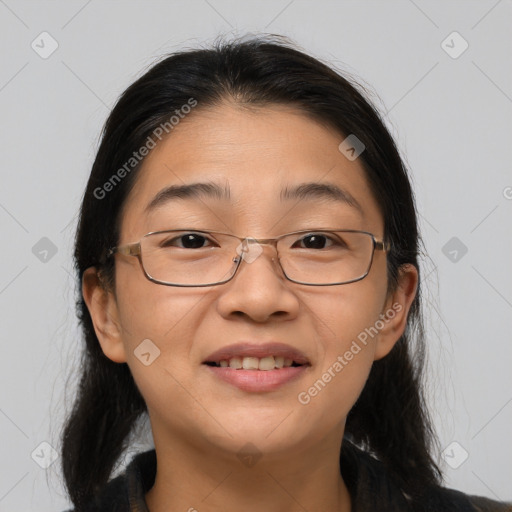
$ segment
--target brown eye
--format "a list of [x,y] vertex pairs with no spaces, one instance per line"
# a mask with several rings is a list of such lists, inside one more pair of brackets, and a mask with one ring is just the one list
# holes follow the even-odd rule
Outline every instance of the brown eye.
[[207,240],[207,238],[200,235],[194,234],[187,234],[179,237],[184,248],[199,248],[203,247],[203,245]]
[[314,234],[316,235],[309,235],[302,240],[306,248],[321,249],[325,247],[328,242],[328,238],[326,236],[322,235]]
[[197,249],[205,247],[205,243],[209,241],[208,237],[195,233],[187,233],[182,235],[165,240],[161,243],[161,247],[175,247],[187,249]]
[[336,245],[343,245],[341,240],[335,240],[331,237],[325,234],[319,233],[312,233],[305,236],[296,242],[293,247],[295,247],[299,244],[298,248],[311,249],[322,249]]

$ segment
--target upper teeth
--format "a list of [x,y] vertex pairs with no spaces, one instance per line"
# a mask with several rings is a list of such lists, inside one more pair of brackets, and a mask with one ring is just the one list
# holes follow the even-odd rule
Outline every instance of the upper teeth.
[[270,356],[261,358],[253,357],[233,357],[228,360],[220,360],[220,367],[228,367],[236,369],[257,370],[271,370],[275,368],[280,368],[292,366],[293,361],[294,360],[278,356]]

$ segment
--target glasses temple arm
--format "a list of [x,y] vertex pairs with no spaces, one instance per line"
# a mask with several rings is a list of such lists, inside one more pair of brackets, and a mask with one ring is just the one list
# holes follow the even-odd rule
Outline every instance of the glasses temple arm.
[[109,257],[116,253],[117,253],[129,256],[137,256],[141,253],[140,241],[135,243],[129,244],[122,246],[114,247],[108,250],[107,257]]

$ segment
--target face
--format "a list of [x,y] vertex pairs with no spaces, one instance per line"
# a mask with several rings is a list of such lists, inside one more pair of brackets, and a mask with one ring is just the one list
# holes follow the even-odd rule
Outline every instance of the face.
[[[149,410],[155,443],[179,442],[235,455],[248,441],[268,455],[310,447],[326,440],[341,439],[347,414],[362,391],[373,361],[387,354],[404,329],[406,314],[415,291],[415,271],[405,272],[403,286],[388,294],[385,252],[376,250],[368,276],[358,282],[333,286],[307,286],[291,282],[282,275],[273,246],[261,245],[262,252],[251,262],[243,260],[233,280],[218,286],[184,288],[154,284],[144,276],[137,258],[116,254],[116,293],[106,295],[106,307],[95,309],[93,298],[102,291],[84,282],[85,295],[103,351],[113,360],[127,363]],[[257,239],[272,238],[292,231],[331,228],[367,231],[382,239],[384,228],[382,216],[367,183],[361,162],[348,160],[337,148],[345,137],[290,108],[278,106],[248,110],[227,103],[214,109],[196,111],[183,121],[147,156],[122,213],[119,245],[135,242],[148,232],[177,228],[219,231]],[[269,370],[237,370],[211,367],[212,354],[238,344],[243,344],[217,359],[236,357],[236,351],[251,355],[275,351],[275,361],[289,352],[303,364],[298,367]],[[229,191],[229,199],[205,194],[194,197],[173,197],[147,211],[147,206],[166,186],[208,183]],[[349,201],[319,193],[282,199],[280,191],[311,183],[335,186],[342,190]],[[139,347],[142,341],[151,339],[149,365],[141,364]],[[233,379],[222,374],[230,370],[237,373]],[[154,346],[161,352],[155,359]]]

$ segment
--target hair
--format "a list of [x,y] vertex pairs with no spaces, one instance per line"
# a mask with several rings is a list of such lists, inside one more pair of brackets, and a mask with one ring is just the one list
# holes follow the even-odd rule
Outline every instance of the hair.
[[[76,306],[85,345],[82,357],[78,390],[62,431],[61,459],[66,488],[77,509],[96,495],[108,482],[115,465],[125,450],[137,420],[147,414],[147,408],[126,363],[114,363],[103,354],[81,291],[83,272],[92,265],[100,269],[106,288],[115,289],[113,258],[105,258],[106,251],[118,243],[121,216],[125,201],[134,184],[143,159],[110,189],[107,199],[100,199],[97,192],[146,142],[156,128],[168,121],[170,116],[193,98],[198,103],[191,115],[203,108],[222,107],[227,100],[246,108],[277,105],[286,105],[335,130],[343,137],[353,134],[366,146],[359,159],[384,219],[384,240],[391,246],[387,256],[388,289],[394,290],[402,265],[412,264],[420,271],[418,261],[420,243],[414,197],[406,167],[393,140],[375,106],[367,98],[366,89],[350,77],[295,48],[289,41],[278,36],[259,36],[244,40],[218,42],[207,48],[186,50],[166,56],[128,87],[120,97],[106,121],[81,206],[74,253],[79,293]],[[425,345],[419,286],[409,314],[405,331],[388,355],[374,363],[362,393],[348,415],[345,430],[347,438],[383,463],[391,479],[421,508],[421,498],[427,489],[441,485],[442,475],[432,455],[436,439],[424,396]]]

